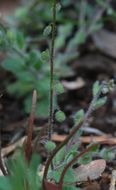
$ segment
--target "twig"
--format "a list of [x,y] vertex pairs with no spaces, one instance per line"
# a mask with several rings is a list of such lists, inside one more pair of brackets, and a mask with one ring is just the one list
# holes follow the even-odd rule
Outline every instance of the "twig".
[[109,190],[116,190],[116,170],[113,170],[112,173],[110,186]]
[[32,107],[30,116],[29,121],[29,125],[27,135],[27,139],[25,145],[25,156],[26,160],[28,160],[29,161],[31,156],[32,150],[32,140],[33,128],[33,124],[35,115],[35,111],[37,98],[37,94],[36,90],[33,91],[32,102]]

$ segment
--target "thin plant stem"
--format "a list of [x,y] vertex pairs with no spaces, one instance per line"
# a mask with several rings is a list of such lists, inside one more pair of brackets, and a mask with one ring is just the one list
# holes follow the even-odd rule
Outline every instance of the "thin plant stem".
[[53,122],[54,106],[54,50],[55,38],[56,22],[56,0],[53,0],[53,14],[52,29],[52,37],[51,44],[50,59],[50,102],[49,117],[49,121],[48,132],[48,136],[49,140],[51,139],[51,135],[53,130]]

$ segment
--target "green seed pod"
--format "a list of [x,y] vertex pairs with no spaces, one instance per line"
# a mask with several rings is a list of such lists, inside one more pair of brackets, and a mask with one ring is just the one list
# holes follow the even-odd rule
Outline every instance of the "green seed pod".
[[55,149],[56,145],[55,143],[51,141],[49,141],[45,142],[45,145],[44,145],[47,151],[50,152],[51,152]]
[[62,94],[64,92],[64,88],[62,84],[62,82],[61,84],[60,82],[56,84],[56,91],[58,94]]
[[49,36],[52,30],[52,29],[51,25],[48,25],[44,30],[43,34],[45,37]]
[[50,58],[49,51],[48,49],[44,51],[41,53],[41,56],[42,60],[47,61],[49,61]]
[[56,112],[55,117],[57,121],[61,123],[62,122],[66,119],[66,117],[63,111],[60,110]]

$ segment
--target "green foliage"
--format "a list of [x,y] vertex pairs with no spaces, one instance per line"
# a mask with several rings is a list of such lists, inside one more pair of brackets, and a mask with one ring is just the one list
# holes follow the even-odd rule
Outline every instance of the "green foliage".
[[[30,99],[33,89],[36,89],[38,94],[38,103],[36,114],[42,117],[48,117],[49,100],[48,96],[49,86],[49,63],[50,57],[48,49],[41,52],[41,48],[43,51],[43,42],[45,47],[49,47],[50,35],[52,27],[50,23],[52,19],[51,1],[40,1],[39,3],[35,1],[34,3],[30,1],[29,3],[17,9],[14,16],[6,18],[8,25],[7,29],[4,26],[0,25],[0,49],[8,52],[8,56],[2,65],[4,69],[10,71],[13,75],[15,79],[15,83],[12,79],[5,82],[7,90],[11,95],[14,95],[18,98],[23,97],[24,101],[24,110],[29,114],[31,102]],[[57,5],[57,27],[55,43],[55,66],[54,64],[55,72],[55,76],[58,82],[60,76],[69,76],[74,73],[71,69],[67,64],[79,56],[79,46],[85,43],[88,35],[102,27],[101,17],[94,21],[94,12],[96,12],[96,5],[101,8],[105,2],[100,3],[101,1],[97,0],[95,6],[86,2],[84,6],[81,1],[75,6],[71,0],[63,0],[61,5],[59,2]],[[56,89],[58,94],[63,92],[62,86],[57,82]],[[70,5],[74,7],[73,14],[68,10]],[[83,11],[83,19],[81,19],[80,14],[81,14],[80,10]],[[105,9],[108,10],[108,6],[105,6]]]
[[73,186],[65,186],[64,185],[63,190],[79,190],[81,189]]
[[107,99],[106,95],[105,97],[100,98],[96,101],[94,105],[94,109],[98,109],[99,108],[105,104],[107,100]]
[[93,96],[95,96],[99,93],[100,89],[100,85],[99,81],[96,81],[93,86],[92,92],[93,94]]
[[[38,51],[34,50],[32,50],[25,59],[22,58],[16,55],[12,57],[12,56],[9,57],[3,62],[2,67],[11,72],[15,75],[16,79],[16,81],[12,83],[7,86],[7,89],[10,94],[16,94],[14,95],[18,98],[24,96],[25,98],[24,103],[26,112],[28,113],[30,112],[31,104],[31,96],[33,89],[36,89],[37,91],[38,96],[37,111],[37,115],[44,117],[46,117],[48,114],[49,96],[48,98],[49,86],[49,72],[45,66],[44,67],[45,57],[45,53],[42,54],[42,56],[41,55]],[[44,59],[42,60],[41,56],[42,58],[43,55]],[[42,74],[38,74],[38,70],[40,73]],[[43,114],[44,112],[44,116]]]
[[116,154],[116,150],[112,151],[111,149],[107,148],[103,148],[99,153],[100,157],[101,157],[106,160],[109,161],[113,160],[114,159],[115,159]]
[[84,110],[82,108],[81,110],[77,112],[74,116],[74,121],[75,125],[77,125],[83,120],[84,114]]
[[36,190],[41,189],[41,184],[39,176],[37,174],[37,169],[40,162],[40,160],[37,155],[33,155],[33,156],[29,165],[28,165],[21,152],[20,152],[15,160],[9,160],[8,164],[8,168],[11,172],[11,175],[6,177],[0,177],[0,190],[12,190],[17,188],[17,190],[22,190],[26,189],[30,190],[32,189]]
[[[99,150],[99,145],[96,146],[92,149],[86,154],[79,159],[78,162],[80,164],[87,164],[91,162],[93,157]],[[90,145],[89,144],[89,146],[90,146]]]

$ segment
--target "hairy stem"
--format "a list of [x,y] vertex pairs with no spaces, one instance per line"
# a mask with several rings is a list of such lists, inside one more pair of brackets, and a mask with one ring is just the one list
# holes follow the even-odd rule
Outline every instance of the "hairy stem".
[[49,117],[49,121],[48,132],[48,136],[49,140],[51,139],[51,135],[53,130],[53,122],[54,106],[54,47],[55,37],[56,21],[56,0],[53,0],[53,14],[52,29],[52,38],[51,45],[50,60],[50,104]]
[[68,142],[73,136],[80,128],[82,124],[82,121],[79,125],[72,129],[72,130],[65,140],[58,146],[54,149],[47,161],[46,164],[46,165],[43,176],[43,189],[46,190],[45,185],[45,181],[47,177],[49,167],[52,162],[52,160],[59,150],[68,143]]

